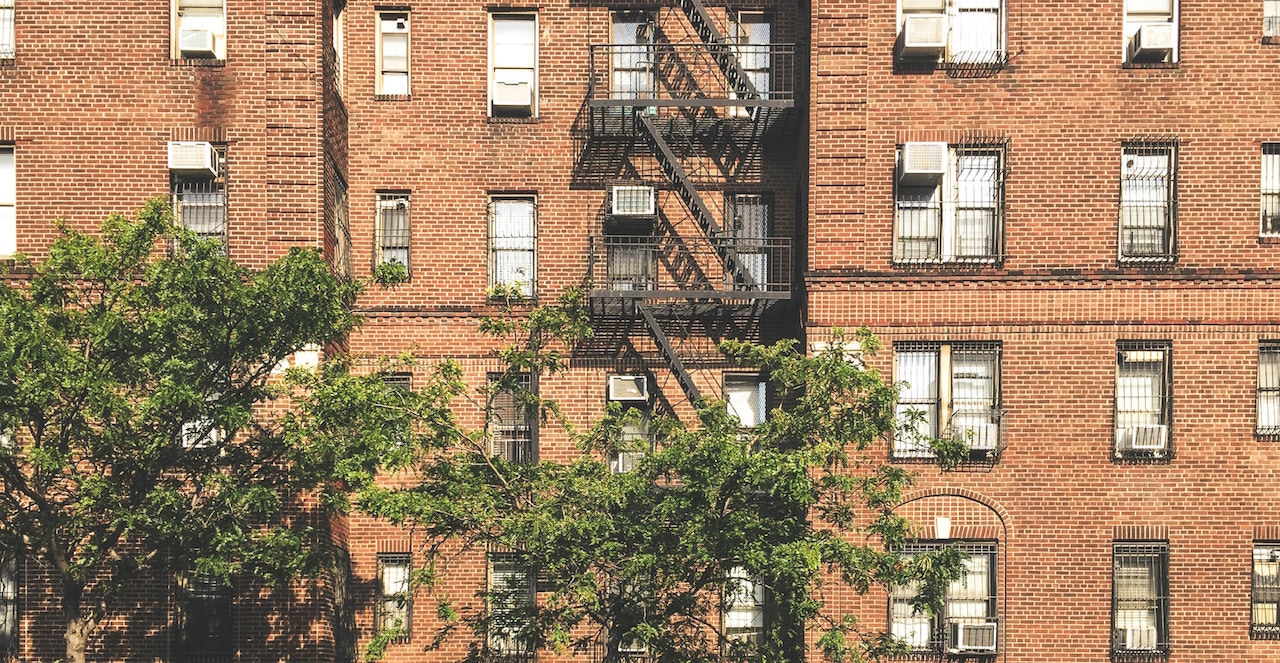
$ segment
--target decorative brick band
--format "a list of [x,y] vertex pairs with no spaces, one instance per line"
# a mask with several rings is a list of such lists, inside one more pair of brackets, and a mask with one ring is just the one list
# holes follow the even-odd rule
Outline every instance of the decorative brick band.
[[[984,526],[951,526],[948,539],[966,541],[987,540],[1002,541],[1001,531],[995,526],[988,525]],[[925,525],[918,528],[915,533],[916,538],[923,540],[935,540],[939,538],[934,525]]]
[[196,141],[216,143],[227,143],[226,132],[223,128],[207,127],[186,127],[182,128],[170,128],[170,140],[177,141]]
[[0,125],[0,143],[11,143],[15,142],[15,132],[13,127]]
[[378,553],[412,553],[412,544],[409,538],[396,538],[392,539],[378,539],[376,542],[376,549]]
[[[1004,507],[986,495],[967,488],[943,487],[933,487],[907,493],[899,503],[900,506],[925,498],[939,496],[957,497],[969,500],[985,506],[993,511],[1004,527],[1006,538],[1010,539],[1014,538],[1014,527],[1007,511]],[[959,528],[955,528],[952,538],[957,538],[955,533]],[[981,527],[963,529],[986,529]],[[1000,538],[999,535],[985,538]]]
[[1253,536],[1254,540],[1280,541],[1280,525],[1254,525]]
[[1113,531],[1113,540],[1168,540],[1169,536],[1169,529],[1167,525],[1115,525]]

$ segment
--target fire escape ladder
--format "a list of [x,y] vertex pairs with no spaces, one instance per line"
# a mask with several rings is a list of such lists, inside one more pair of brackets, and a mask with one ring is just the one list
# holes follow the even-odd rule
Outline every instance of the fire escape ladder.
[[688,175],[667,143],[663,138],[651,119],[637,113],[636,118],[644,129],[643,136],[657,160],[664,175],[675,188],[679,196],[691,213],[696,223],[703,231],[722,262],[727,274],[731,276],[735,283],[749,287],[753,284],[751,278],[739,262],[737,254],[731,240],[726,241],[723,231],[714,219],[711,212],[697,191]]
[[732,45],[728,43],[715,26],[706,8],[700,0],[680,0],[681,8],[701,40],[706,44],[719,68],[727,79],[729,89],[735,91],[738,97],[744,99],[759,99],[759,93],[749,79],[743,72]]
[[691,402],[696,405],[701,402],[701,395],[694,382],[692,377],[678,356],[673,346],[654,315],[650,306],[646,303],[641,302],[637,306],[649,329],[661,353],[666,360],[682,389]]

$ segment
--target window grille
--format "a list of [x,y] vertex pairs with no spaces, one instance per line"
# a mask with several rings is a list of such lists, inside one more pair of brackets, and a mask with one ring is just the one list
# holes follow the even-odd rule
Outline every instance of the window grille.
[[1251,637],[1255,639],[1264,639],[1273,640],[1280,639],[1280,542],[1255,542],[1253,552],[1251,602]]
[[1114,455],[1117,460],[1167,462],[1172,456],[1172,376],[1171,343],[1167,341],[1119,341],[1117,346]]
[[1280,0],[1264,0],[1263,5],[1264,9],[1263,30],[1264,37],[1271,39],[1280,38]]
[[1280,143],[1263,143],[1262,148],[1261,175],[1261,234],[1266,235],[1280,235]]
[[746,569],[739,566],[729,570],[725,584],[723,601],[724,609],[722,617],[725,637],[731,641],[748,642],[758,646],[763,643],[765,628],[765,586],[750,575]]
[[1257,369],[1258,375],[1256,402],[1256,426],[1255,431],[1257,436],[1273,439],[1280,439],[1280,341],[1263,341],[1259,346]]
[[[1003,260],[1004,191],[1007,140],[999,138],[977,137],[949,147],[945,172],[937,182],[923,185],[905,182],[900,176],[896,192],[896,212],[894,261],[899,264],[992,264]],[[899,163],[901,167],[903,149],[899,147]]]
[[[899,429],[894,438],[891,455],[894,460],[932,459],[934,455],[928,439],[943,436],[958,436],[970,446],[970,460],[996,460],[1000,449],[999,425],[1002,414],[1000,392],[1001,345],[997,342],[966,342],[948,343],[907,342],[894,344],[897,372],[894,380],[903,384],[897,407]],[[912,410],[924,416],[914,427],[906,427]],[[951,397],[944,402],[941,397],[943,383]]]
[[769,240],[771,233],[771,198],[766,194],[728,194],[726,198],[727,233],[734,248],[738,264],[749,280],[748,290],[766,290],[779,280],[770,272],[778,266],[771,264]]
[[613,39],[611,63],[611,99],[637,99],[655,97],[656,60],[654,44],[655,27],[651,16],[644,12],[615,12],[612,16],[612,29]]
[[[491,455],[498,456],[509,462],[534,462],[534,448],[535,412],[527,405],[526,400],[533,390],[530,374],[522,373],[516,376],[516,383],[512,388],[497,391],[491,395],[488,417],[488,427]],[[504,378],[504,373],[488,373],[487,380],[491,389],[497,388],[497,384]]]
[[0,0],[0,59],[12,59],[16,57],[15,40],[15,27],[14,0]]
[[184,655],[229,656],[233,650],[231,613],[232,605],[232,586],[215,574],[192,572],[181,575],[177,580],[182,595],[180,621],[180,648]]
[[489,202],[490,287],[502,285],[517,288],[522,296],[531,298],[535,295],[536,281],[536,248],[537,208],[535,200],[529,197],[495,198]]
[[[919,582],[890,588],[890,633],[909,647],[912,652],[940,652],[944,650],[972,655],[994,655],[996,651],[996,630],[998,622],[997,589],[997,542],[978,542],[958,545],[966,554],[963,575],[948,585],[942,611],[931,616],[918,606]],[[948,543],[940,541],[908,544],[899,553],[908,558],[921,553],[933,553],[948,547]]]
[[1144,139],[1125,143],[1122,148],[1122,171],[1119,228],[1119,260],[1123,263],[1172,263],[1176,258],[1176,191],[1177,139]]
[[378,205],[378,263],[386,263],[397,262],[410,268],[410,245],[411,239],[410,198],[408,193],[380,193]]
[[350,276],[351,264],[350,256],[351,251],[348,189],[346,183],[335,175],[335,199],[333,215],[334,226],[332,230],[334,242],[333,264],[335,273],[341,277],[346,278]]
[[376,94],[401,96],[410,94],[409,63],[409,14],[405,12],[383,12],[378,14],[379,21],[378,44],[378,72]]
[[1118,656],[1152,654],[1167,655],[1169,648],[1169,614],[1168,543],[1161,541],[1146,542],[1116,542],[1113,548],[1112,654]]
[[216,146],[218,176],[211,178],[190,178],[171,174],[171,189],[174,212],[178,222],[202,239],[214,239],[221,243],[225,253],[227,242],[227,197],[226,146]]
[[1004,65],[1004,52],[1002,0],[954,0],[954,24],[951,31],[951,47],[947,57],[949,70],[965,67],[975,67],[984,65],[988,67]]
[[0,660],[8,660],[8,657],[17,653],[18,624],[18,579],[16,559],[0,560]]
[[412,373],[406,372],[394,372],[381,375],[384,385],[390,388],[405,391],[412,391]]
[[376,627],[378,631],[396,630],[400,632],[399,641],[409,641],[412,629],[412,592],[410,580],[412,557],[410,553],[379,553],[377,557],[378,569],[378,593],[376,607]]
[[657,247],[652,236],[629,235],[607,235],[604,239],[607,256],[607,286],[609,290],[624,291],[635,291],[654,290],[657,286],[656,280],[658,252]]
[[533,660],[534,649],[523,631],[530,626],[535,606],[534,576],[527,565],[523,564],[518,555],[507,553],[490,553],[488,562],[489,590],[488,604],[491,621],[488,634],[488,646],[491,653],[507,660]]

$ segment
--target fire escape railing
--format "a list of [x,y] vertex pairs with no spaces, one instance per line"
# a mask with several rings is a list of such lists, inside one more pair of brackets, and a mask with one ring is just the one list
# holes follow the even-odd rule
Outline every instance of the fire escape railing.
[[[600,107],[748,107],[789,108],[795,104],[795,71],[796,49],[795,44],[773,44],[736,47],[732,45],[685,43],[659,43],[640,46],[632,44],[596,44],[589,47],[590,75],[588,97],[590,105]],[[769,63],[767,71],[769,86],[767,90],[757,89],[740,65],[737,52],[749,48],[753,60]],[[649,62],[647,68],[613,68],[615,56],[642,57]],[[737,119],[751,119],[747,113],[730,114]]]

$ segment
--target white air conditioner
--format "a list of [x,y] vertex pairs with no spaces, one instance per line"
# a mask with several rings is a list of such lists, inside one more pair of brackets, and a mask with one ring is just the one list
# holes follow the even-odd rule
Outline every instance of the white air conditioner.
[[937,57],[947,45],[947,15],[940,13],[922,13],[904,15],[901,33],[901,49],[900,54],[904,57]]
[[908,142],[903,145],[901,152],[901,183],[910,186],[915,186],[936,184],[945,173],[948,159],[948,145],[943,142]]
[[618,652],[626,656],[640,656],[648,653],[647,645],[644,641],[638,638],[626,639],[619,642],[618,647]]
[[1140,628],[1125,628],[1125,648],[1128,650],[1153,650],[1157,648],[1157,633],[1155,627],[1144,627]]
[[946,9],[946,0],[900,0],[901,9],[904,13],[911,12],[922,12],[945,13]]
[[611,473],[616,474],[628,473],[634,470],[646,453],[639,451],[621,451],[610,462]]
[[206,420],[183,423],[181,430],[181,440],[183,448],[201,448],[210,446],[220,443],[223,439],[224,432]]
[[964,426],[961,430],[961,439],[969,445],[971,450],[994,450],[997,446],[999,431],[998,425],[994,423],[983,423]]
[[507,81],[495,80],[493,86],[493,103],[494,107],[511,108],[529,108],[532,104],[532,90],[529,81]]
[[179,50],[183,58],[216,58],[215,37],[213,31],[205,29],[179,29]]
[[1149,23],[1141,26],[1134,35],[1129,46],[1128,59],[1132,62],[1151,62],[1164,60],[1176,46],[1176,30],[1173,23]]
[[181,176],[214,178],[218,173],[218,155],[216,149],[209,142],[195,142],[173,141],[168,143],[168,167],[171,172]]
[[615,216],[651,216],[655,214],[655,193],[652,186],[642,185],[614,185],[612,189],[611,213]]
[[646,375],[614,375],[609,377],[608,388],[608,399],[614,401],[648,401],[649,393]]
[[1163,451],[1167,444],[1167,425],[1138,425],[1120,428],[1116,429],[1117,450],[1150,451]]
[[948,651],[952,653],[982,651],[994,652],[996,648],[997,624],[993,622],[970,624],[952,623],[950,627]]

